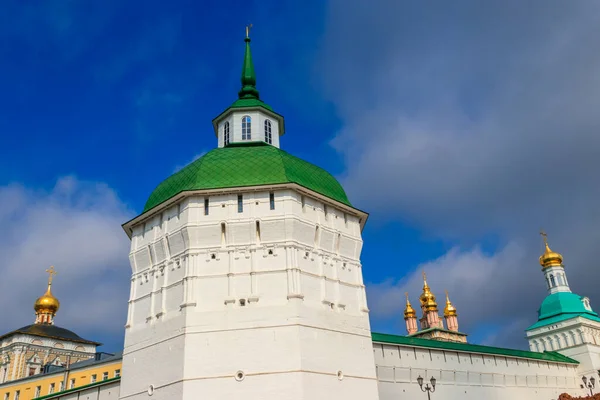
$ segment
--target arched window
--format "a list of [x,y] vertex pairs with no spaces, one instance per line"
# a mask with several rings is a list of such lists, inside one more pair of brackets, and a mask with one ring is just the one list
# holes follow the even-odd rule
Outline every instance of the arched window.
[[224,146],[227,146],[230,142],[230,126],[228,120],[226,123],[225,121],[223,128]]
[[556,285],[556,283],[554,275],[550,275],[551,287],[555,287]]
[[557,278],[558,284],[562,286],[564,284],[563,281],[562,274],[557,274]]
[[265,142],[269,143],[267,144],[272,144],[272,129],[270,120],[265,120],[264,128],[265,132]]
[[251,117],[249,116],[244,116],[242,119],[242,140],[251,140]]

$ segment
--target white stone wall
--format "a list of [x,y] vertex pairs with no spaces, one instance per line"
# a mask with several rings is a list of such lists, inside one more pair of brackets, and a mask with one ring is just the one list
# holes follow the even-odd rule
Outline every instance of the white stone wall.
[[550,325],[537,328],[526,332],[531,351],[538,351],[550,350],[557,351],[580,362],[579,371],[580,376],[584,375],[588,377],[594,376],[600,383],[600,376],[597,374],[600,369],[600,323],[581,317],[577,317]]
[[381,400],[394,400],[402,398],[412,399],[425,398],[417,383],[417,376],[422,376],[427,384],[432,376],[437,379],[436,390],[432,397],[437,400],[474,399],[509,399],[514,400],[557,399],[560,394],[565,392],[574,395],[585,395],[585,391],[580,388],[580,380],[577,369],[577,365],[556,363],[534,360],[476,353],[461,352],[386,344],[373,343]]
[[265,120],[271,121],[272,145],[278,148],[280,147],[280,143],[279,139],[280,135],[279,128],[279,124],[278,120],[267,114],[258,110],[254,110],[252,111],[235,111],[219,122],[217,126],[218,132],[218,147],[224,147],[224,140],[223,127],[226,122],[229,122],[230,136],[230,143],[239,142],[245,142],[242,138],[242,118],[245,116],[251,116],[251,139],[246,141],[265,141]]
[[[367,307],[360,261],[362,245],[360,219],[366,216],[356,211],[341,209],[290,189],[274,189],[275,209],[270,208],[270,191],[234,192],[209,196],[209,213],[205,216],[205,196],[194,195],[134,226],[130,257],[133,275],[125,345],[121,398],[135,399],[145,397],[148,386],[153,385],[157,399],[195,399],[198,393],[207,394],[210,399],[260,398],[313,399],[315,389],[333,399],[377,399],[377,391]],[[238,196],[243,194],[243,211],[238,213]],[[244,379],[235,379],[239,371]]]

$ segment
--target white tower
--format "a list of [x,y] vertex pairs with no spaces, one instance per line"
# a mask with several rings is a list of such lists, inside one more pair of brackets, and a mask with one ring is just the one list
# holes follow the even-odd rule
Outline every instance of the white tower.
[[368,312],[360,262],[362,243],[361,232],[368,215],[351,205],[339,183],[327,172],[279,149],[279,137],[284,131],[283,118],[259,99],[250,52],[248,36],[239,99],[213,121],[219,146],[161,183],[151,195],[142,214],[123,225],[131,240],[130,257],[132,274],[120,399],[177,399],[312,400],[376,400],[378,396]]
[[589,379],[593,377],[600,382],[600,377],[597,372],[600,368],[600,317],[593,310],[587,297],[583,297],[571,292],[566,275],[562,255],[550,249],[545,232],[541,232],[544,239],[545,250],[539,259],[548,289],[548,295],[543,301],[538,312],[538,321],[525,330],[531,351],[556,351],[580,362],[579,373]]

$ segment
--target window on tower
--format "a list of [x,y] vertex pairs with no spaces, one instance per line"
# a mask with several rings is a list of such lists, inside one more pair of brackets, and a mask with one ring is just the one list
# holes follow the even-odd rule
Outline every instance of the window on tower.
[[238,213],[242,213],[243,211],[243,195],[238,195]]
[[242,140],[251,140],[251,117],[249,116],[244,116],[242,119]]
[[264,128],[265,130],[265,142],[269,143],[267,144],[272,144],[272,128],[270,120],[265,120]]
[[230,126],[228,121],[224,123],[223,128],[224,146],[226,146],[229,144],[230,140]]
[[556,285],[556,283],[554,275],[550,275],[551,287],[555,287]]

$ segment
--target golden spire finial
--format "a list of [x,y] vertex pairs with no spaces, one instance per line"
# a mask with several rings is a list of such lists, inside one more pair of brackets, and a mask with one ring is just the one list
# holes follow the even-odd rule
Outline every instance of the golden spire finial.
[[451,316],[456,316],[457,314],[456,308],[453,306],[449,298],[448,290],[445,290],[446,298],[446,305],[444,311],[444,316],[448,317]]
[[45,271],[49,274],[48,283],[48,287],[50,288],[51,284],[52,286],[53,276],[57,274],[57,273],[52,265],[50,268]]
[[540,234],[543,238],[545,249],[544,254],[541,255],[539,259],[541,266],[545,268],[552,266],[562,266],[563,258],[561,254],[556,252],[552,251],[548,244],[547,235],[545,231],[541,230]]
[[405,319],[412,318],[416,318],[416,311],[415,311],[410,303],[408,295],[408,292],[405,292],[406,300],[406,306],[404,311],[404,315]]
[[250,24],[246,26],[246,38],[249,38],[250,29],[251,29],[253,25],[250,22]]

